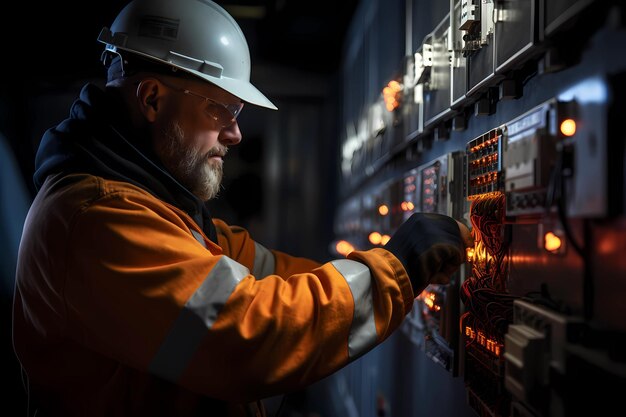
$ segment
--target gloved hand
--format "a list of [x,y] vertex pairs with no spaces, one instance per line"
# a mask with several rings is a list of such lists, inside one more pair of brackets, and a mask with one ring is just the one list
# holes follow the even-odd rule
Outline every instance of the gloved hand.
[[415,213],[399,227],[384,248],[389,251],[401,261],[410,278],[414,293],[416,297],[429,283],[447,284],[451,276],[465,260],[465,247],[471,245],[471,235],[467,227],[448,216],[431,213]]

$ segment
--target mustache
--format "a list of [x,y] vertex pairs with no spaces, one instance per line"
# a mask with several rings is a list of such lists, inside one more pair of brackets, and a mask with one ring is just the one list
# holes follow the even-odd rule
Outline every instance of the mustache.
[[216,145],[207,152],[206,157],[209,158],[214,156],[218,156],[223,158],[228,152],[228,148],[226,146],[220,145]]

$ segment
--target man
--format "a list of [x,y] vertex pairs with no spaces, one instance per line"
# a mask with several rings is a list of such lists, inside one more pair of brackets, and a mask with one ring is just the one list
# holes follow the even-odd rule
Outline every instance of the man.
[[35,181],[39,191],[26,220],[19,256],[14,314],[14,346],[28,379],[33,415],[92,416],[219,416],[264,415],[259,399],[302,388],[340,369],[386,339],[412,308],[414,298],[429,282],[445,282],[464,260],[463,240],[457,222],[445,216],[415,214],[398,231],[385,248],[351,253],[349,257],[324,264],[269,250],[253,240],[245,230],[211,218],[205,203],[216,195],[221,180],[223,160],[229,147],[242,141],[236,119],[245,103],[272,108],[276,107],[249,82],[249,49],[238,25],[222,8],[207,0],[136,0],[121,11],[112,26],[99,35],[107,50],[108,80],[106,92],[88,84],[72,107],[70,118],[45,133],[37,155]]

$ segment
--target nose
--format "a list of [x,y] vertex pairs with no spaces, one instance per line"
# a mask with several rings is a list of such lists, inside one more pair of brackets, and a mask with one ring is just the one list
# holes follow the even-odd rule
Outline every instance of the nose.
[[242,136],[241,132],[238,125],[236,119],[232,124],[226,127],[221,130],[218,137],[218,141],[223,144],[229,146],[235,145],[241,142]]

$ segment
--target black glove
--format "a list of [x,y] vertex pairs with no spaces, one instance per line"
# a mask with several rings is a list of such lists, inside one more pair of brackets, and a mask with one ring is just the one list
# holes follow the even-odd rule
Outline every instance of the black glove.
[[400,260],[410,278],[414,293],[416,297],[429,283],[447,284],[450,277],[465,260],[465,248],[457,222],[452,218],[441,214],[425,213],[415,213],[400,226],[384,248],[389,251]]

